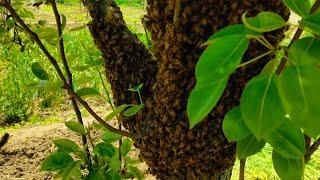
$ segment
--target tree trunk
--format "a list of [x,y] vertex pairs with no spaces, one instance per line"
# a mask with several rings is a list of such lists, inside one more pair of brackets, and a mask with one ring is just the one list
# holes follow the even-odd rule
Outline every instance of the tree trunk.
[[[275,11],[288,19],[289,12],[279,0],[262,0],[258,1],[248,0],[241,1],[235,0],[203,0],[199,1],[189,0],[148,0],[147,14],[142,20],[152,36],[152,54],[139,42],[136,36],[129,31],[124,21],[120,10],[112,0],[82,0],[89,11],[92,18],[89,28],[97,46],[102,52],[105,59],[106,72],[110,82],[116,104],[130,103],[137,104],[138,100],[135,94],[126,90],[131,87],[143,83],[142,98],[146,107],[133,118],[123,119],[125,125],[135,136],[135,146],[141,150],[141,155],[148,165],[152,173],[161,179],[229,179],[231,174],[235,159],[235,143],[228,143],[221,129],[221,122],[225,114],[233,107],[239,104],[239,100],[244,86],[253,76],[257,75],[270,57],[261,62],[240,69],[230,77],[227,88],[217,106],[202,123],[189,131],[186,107],[188,97],[195,83],[194,73],[196,64],[200,55],[204,49],[202,45],[211,34],[228,25],[241,22],[241,15],[248,10],[249,15],[254,15],[263,10]],[[265,48],[253,42],[245,56],[246,60],[265,52]],[[266,35],[273,44],[279,42],[283,36],[283,30]]]

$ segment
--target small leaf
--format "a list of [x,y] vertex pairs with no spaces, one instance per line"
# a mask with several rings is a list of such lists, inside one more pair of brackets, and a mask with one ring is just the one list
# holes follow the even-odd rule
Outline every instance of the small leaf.
[[242,140],[238,141],[237,144],[237,154],[239,158],[240,159],[244,159],[257,153],[264,147],[266,143],[264,140],[260,140],[260,141],[252,134]]
[[140,91],[143,86],[143,84],[139,84],[139,85],[132,88],[129,88],[128,90],[133,92],[137,92]]
[[132,141],[131,141],[127,138],[125,139],[124,139],[120,149],[120,151],[122,155],[122,156],[126,156],[130,151],[132,147],[132,143],[133,145]]
[[57,140],[53,140],[53,143],[61,150],[67,152],[76,152],[76,151],[80,150],[79,146],[74,142],[68,139],[59,139]]
[[304,136],[300,129],[297,128],[289,122],[287,121],[275,131],[268,137],[266,139],[269,144],[278,152],[282,154],[284,156],[288,158],[297,159],[302,159],[305,153],[305,143]]
[[246,126],[241,116],[241,111],[239,107],[235,107],[226,114],[223,121],[223,126],[222,124],[223,131],[229,142],[233,141],[237,141],[241,140],[247,136],[251,134],[251,133],[247,127]]
[[90,171],[89,174],[85,179],[86,180],[103,180],[107,179],[107,178],[103,172],[96,172]]
[[284,180],[300,180],[304,179],[304,162],[303,158],[299,159],[292,159],[285,157],[281,154],[273,150],[272,156],[273,164],[275,170],[280,178]]
[[68,153],[64,152],[56,152],[45,158],[45,159],[41,164],[41,171],[58,171],[66,168],[70,163],[74,162],[72,158]]
[[88,25],[83,25],[81,26],[75,27],[70,29],[69,31],[72,32],[79,31],[86,28],[87,26]]
[[136,167],[132,166],[129,166],[127,167],[129,172],[133,174],[135,178],[137,178],[139,180],[143,180],[144,178],[144,176],[142,172]]
[[227,78],[231,73],[235,71],[237,67],[240,63],[244,54],[247,49],[249,44],[249,40],[247,39],[245,35],[232,35],[226,36],[221,38],[215,39],[211,42],[212,44],[208,46],[201,56],[196,66],[196,74],[197,86],[200,87],[209,83],[218,81]]
[[93,88],[82,88],[76,91],[76,92],[79,96],[84,97],[96,95],[100,95],[99,91],[97,89]]
[[201,88],[195,87],[192,91],[189,97],[187,107],[187,111],[189,119],[189,123],[190,129],[191,129],[196,125],[202,121],[212,110],[216,105],[223,93],[228,81],[229,80],[225,79],[220,81],[212,83],[208,83],[208,85]]
[[284,122],[286,114],[282,105],[280,97],[275,83],[275,78],[273,74],[268,76],[264,75],[261,75],[254,78],[249,82],[245,88],[241,98],[241,109],[242,117],[246,125],[253,134],[259,139],[263,138],[268,136],[275,130]]
[[102,157],[108,157],[110,158],[115,155],[116,151],[115,147],[112,145],[108,143],[100,143],[94,148],[93,153]]
[[122,138],[122,135],[108,131],[105,131],[102,137],[102,140],[107,143],[112,143],[117,141]]
[[110,160],[110,168],[113,170],[118,171],[121,167],[121,161],[120,161],[118,156],[114,155],[116,156],[113,156]]
[[49,92],[56,92],[60,90],[62,90],[62,82],[58,81],[50,82],[52,81],[42,80],[38,83],[34,83],[26,85],[25,88],[28,90],[37,90]]
[[58,37],[58,33],[56,29],[54,28],[49,27],[45,27],[43,28],[39,28],[35,29],[35,33],[37,33],[37,34],[40,39],[49,40],[53,39]]
[[257,15],[258,16],[246,18],[246,13],[243,14],[242,19],[243,24],[248,28],[254,30],[254,31],[263,33],[264,32],[268,32],[276,30],[286,26],[286,22],[283,20],[281,16],[275,13],[265,11],[267,12],[261,12]]
[[271,75],[275,73],[277,69],[280,64],[281,60],[280,58],[275,58],[277,59],[273,59],[268,62],[265,66],[261,72],[261,75]]
[[61,14],[60,13],[61,17],[61,26],[62,30],[64,30],[66,26],[67,22],[67,19],[65,15]]
[[82,175],[80,167],[81,163],[80,161],[75,161],[71,163],[64,169],[64,171],[62,173],[61,178],[64,180],[68,180],[81,179]]
[[320,35],[320,12],[319,11],[318,13],[311,15],[302,19],[301,24],[303,27],[307,27],[308,28],[317,34]]
[[130,107],[130,105],[124,104],[118,107],[111,113],[107,116],[106,116],[105,120],[107,121],[111,120],[126,109],[128,107]]
[[121,176],[120,175],[117,171],[113,170],[110,170],[107,174],[107,175],[106,179],[109,180],[121,180]]
[[310,9],[311,8],[310,1],[308,0],[283,0],[283,2],[284,2],[286,6],[299,15],[304,17],[305,16],[309,15]]
[[49,80],[49,76],[45,70],[41,67],[40,63],[36,62],[35,62],[31,65],[31,69],[34,75],[41,80]]
[[124,116],[129,117],[134,115],[140,111],[144,106],[144,104],[139,104],[141,105],[131,105],[131,107],[127,109],[124,113]]
[[234,25],[230,25],[222,29],[215,33],[208,39],[207,43],[210,44],[211,41],[218,38],[225,37],[231,35],[239,35],[243,36],[250,35],[260,36],[261,34],[257,32],[253,31],[250,29],[241,24],[238,24]]
[[78,122],[72,121],[69,121],[65,122],[66,127],[67,127],[72,131],[78,133],[82,135],[86,135],[87,133],[84,126]]

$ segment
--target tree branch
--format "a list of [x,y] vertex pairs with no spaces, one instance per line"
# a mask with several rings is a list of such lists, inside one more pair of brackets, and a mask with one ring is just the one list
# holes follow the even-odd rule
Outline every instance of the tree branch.
[[11,14],[14,19],[18,22],[29,35],[31,39],[33,39],[39,47],[43,52],[50,62],[54,67],[59,77],[62,81],[64,85],[63,87],[67,90],[70,96],[75,98],[93,117],[110,131],[116,133],[132,138],[133,138],[133,135],[125,131],[121,131],[113,127],[107,123],[100,117],[94,111],[88,104],[88,103],[75,93],[69,85],[66,79],[55,58],[51,55],[42,42],[39,38],[37,34],[32,31],[20,17],[21,16],[18,16],[16,12],[7,0],[0,0],[0,5],[7,9]]
[[308,161],[312,158],[311,157],[317,150],[320,146],[320,138],[316,140],[309,148],[306,154],[305,155],[305,160]]

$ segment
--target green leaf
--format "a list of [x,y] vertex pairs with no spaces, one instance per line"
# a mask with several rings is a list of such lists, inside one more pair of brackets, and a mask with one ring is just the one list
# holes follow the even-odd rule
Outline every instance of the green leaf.
[[288,56],[290,61],[294,63],[296,65],[316,65],[320,63],[320,50],[319,52],[320,46],[320,40],[310,37],[305,37],[307,38],[299,39],[300,40],[294,42],[294,44],[290,47]]
[[133,116],[141,110],[144,106],[144,104],[139,104],[141,105],[130,105],[132,106],[129,108],[124,112],[124,116],[128,117]]
[[108,157],[110,158],[115,155],[116,151],[115,147],[112,145],[108,143],[100,143],[94,148],[93,153],[102,157]]
[[271,60],[265,65],[265,66],[261,72],[261,75],[271,75],[275,73],[277,69],[280,64],[281,60],[280,58],[276,58]]
[[215,33],[211,36],[209,38],[207,42],[209,45],[211,41],[218,38],[225,37],[231,35],[242,35],[240,36],[253,35],[258,36],[262,34],[257,32],[256,32],[249,29],[243,25],[241,24],[238,24],[234,25],[230,25],[222,29]]
[[125,139],[124,139],[121,146],[120,151],[122,155],[122,156],[126,156],[130,151],[132,147],[132,143],[133,144],[131,140],[127,138]]
[[130,90],[128,91],[136,92],[140,91],[143,86],[143,84],[140,84],[132,88],[127,89]]
[[263,33],[264,32],[268,32],[276,30],[286,26],[286,22],[283,20],[281,16],[275,13],[265,11],[267,12],[261,12],[256,16],[247,18],[246,15],[248,13],[244,13],[242,16],[242,21],[245,26],[250,29],[254,30],[254,31]]
[[102,137],[102,140],[107,143],[112,143],[117,141],[122,138],[122,135],[108,131],[105,131]]
[[61,26],[62,30],[64,30],[66,26],[67,22],[67,19],[65,15],[61,14],[60,13],[61,17]]
[[32,72],[35,76],[41,80],[49,80],[49,76],[47,72],[41,67],[40,63],[36,62],[34,62],[33,64],[32,62],[31,68]]
[[96,172],[90,171],[89,174],[85,179],[86,180],[103,180],[107,179],[107,178],[103,172]]
[[245,35],[231,35],[220,38],[214,39],[211,43],[202,54],[196,66],[196,74],[197,86],[201,87],[209,83],[218,81],[227,78],[231,73],[235,71],[237,67],[240,63],[244,54],[247,49],[249,44],[249,40],[247,39]]
[[86,28],[87,26],[88,25],[83,25],[81,26],[75,27],[70,29],[69,31],[72,32],[79,31]]
[[106,116],[105,120],[107,121],[111,120],[126,109],[128,107],[130,107],[130,105],[124,104],[118,107],[112,112],[108,115]]
[[110,160],[110,167],[111,169],[116,171],[120,170],[121,166],[121,161],[120,161],[118,156],[114,155]]
[[288,158],[297,159],[302,159],[305,153],[305,143],[304,136],[300,129],[297,128],[289,122],[287,121],[275,131],[268,137],[266,139],[269,144],[278,152],[282,154],[284,156]]
[[107,175],[106,179],[109,180],[121,180],[121,176],[120,175],[117,171],[113,170],[110,170],[107,174]]
[[142,172],[136,167],[132,166],[129,166],[127,167],[129,172],[133,174],[135,178],[138,178],[136,179],[140,180],[144,179],[144,176]]
[[240,159],[244,159],[257,153],[264,147],[266,143],[264,140],[260,140],[260,141],[252,134],[251,134],[245,138],[244,139],[237,142],[237,154],[239,158]]
[[215,82],[208,83],[208,85],[200,88],[196,86],[192,91],[189,97],[187,107],[187,111],[189,119],[189,125],[191,130],[195,125],[196,125],[202,121],[212,110],[216,105],[223,93],[228,81],[229,80],[226,79]]
[[94,96],[99,95],[100,95],[99,91],[97,89],[93,88],[82,88],[76,91],[76,92],[79,96],[84,97],[96,95]]
[[[317,138],[320,134],[320,113],[319,109],[320,105],[320,95],[319,97],[320,87],[319,80],[320,74],[320,70],[313,66],[291,66],[286,68],[286,69],[277,80],[277,86],[281,97],[282,103],[290,117],[291,122],[292,122],[299,127],[302,127],[305,133],[312,137]],[[305,59],[306,61],[309,59]]]
[[303,158],[299,159],[291,159],[286,157],[279,153],[274,150],[273,151],[272,156],[273,164],[274,168],[278,175],[282,180],[303,180],[304,178],[304,162]]
[[311,15],[302,19],[301,24],[303,27],[307,27],[308,28],[317,34],[320,35],[320,12],[319,11],[318,13]]
[[67,152],[76,152],[76,151],[80,150],[79,146],[74,142],[68,139],[59,139],[57,140],[53,140],[53,143],[61,150]]
[[28,90],[37,90],[49,92],[56,92],[60,90],[62,90],[62,82],[58,81],[53,81],[53,82],[51,81],[43,80],[38,83],[29,84],[24,87]]
[[284,2],[286,6],[299,15],[303,17],[309,15],[310,10],[311,8],[310,1],[308,0],[283,0],[283,2]]
[[239,107],[235,107],[226,114],[224,118],[222,126],[224,134],[227,138],[229,142],[233,141],[237,141],[241,140],[247,136],[251,134],[250,130],[247,128],[241,116],[241,111]]
[[66,168],[70,163],[74,162],[72,158],[68,153],[64,152],[56,152],[45,158],[45,159],[41,164],[41,171],[58,171]]
[[62,173],[61,178],[64,180],[68,180],[81,179],[82,175],[80,167],[81,163],[80,161],[75,161],[71,163],[64,169],[64,171]]
[[242,117],[246,125],[255,136],[259,139],[265,137],[267,137],[283,123],[285,119],[286,114],[282,105],[280,97],[275,83],[275,79],[274,75],[268,75],[270,76],[261,75],[254,78],[247,84],[241,98],[241,109]]
[[86,135],[87,133],[84,126],[78,122],[72,121],[69,121],[65,122],[66,127],[67,127],[72,131],[78,133],[82,135]]

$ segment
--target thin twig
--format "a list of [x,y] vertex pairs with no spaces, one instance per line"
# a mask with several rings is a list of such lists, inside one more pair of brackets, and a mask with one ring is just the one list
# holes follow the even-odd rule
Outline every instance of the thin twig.
[[32,31],[20,17],[13,8],[8,1],[4,0],[0,0],[0,5],[7,9],[11,14],[13,17],[23,28],[36,43],[54,67],[59,77],[63,82],[64,88],[68,91],[69,95],[74,97],[96,120],[104,126],[111,132],[117,133],[128,137],[133,138],[133,135],[128,132],[124,131],[121,131],[113,127],[107,123],[93,111],[86,101],[85,101],[72,90],[68,84],[66,79],[63,74],[63,73],[58,64],[55,58],[51,55],[42,42],[39,38],[37,34]]
[[305,160],[308,161],[310,160],[312,155],[317,151],[320,146],[320,138],[318,139],[310,146],[308,151],[305,155]]
[[[303,29],[302,28],[298,28],[295,34],[287,48],[288,49],[292,46],[295,41],[299,40],[303,32]],[[276,72],[277,74],[281,74],[283,70],[284,70],[287,63],[287,60],[284,58],[283,57],[279,66],[279,67]],[[320,0],[317,0],[312,7],[310,11],[311,14],[315,13],[319,8],[320,6]],[[284,55],[286,56],[289,54]]]
[[[65,53],[65,49],[64,45],[63,34],[62,30],[61,17],[56,4],[55,0],[54,0],[50,2],[52,6],[53,11],[55,16],[59,39],[59,51],[62,62],[67,76],[69,86],[73,91],[73,81],[72,74],[68,65]],[[70,97],[71,102],[77,118],[78,122],[82,125],[84,125],[82,117],[81,112],[74,97]],[[90,153],[88,146],[86,146],[87,142],[87,139],[85,135],[82,135],[82,143],[84,148],[85,146],[85,151],[88,157],[88,162],[90,167],[91,166],[91,162]]]

